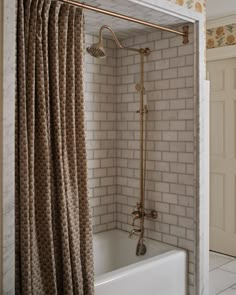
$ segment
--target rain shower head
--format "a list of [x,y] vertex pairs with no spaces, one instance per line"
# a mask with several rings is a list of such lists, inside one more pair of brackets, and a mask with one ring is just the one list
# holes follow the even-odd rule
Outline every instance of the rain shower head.
[[99,58],[104,58],[106,57],[106,53],[104,48],[102,40],[97,43],[93,44],[86,49],[89,54],[94,57]]
[[150,50],[149,48],[141,49],[132,48],[126,47],[124,48],[118,39],[113,31],[109,26],[105,25],[104,25],[100,28],[99,33],[99,42],[94,44],[93,44],[86,49],[89,54],[94,57],[99,58],[104,58],[106,57],[106,53],[103,44],[102,36],[102,32],[104,29],[108,29],[112,35],[113,38],[118,48],[136,52],[141,53],[142,53],[146,56],[148,56],[150,54]]
[[89,54],[94,57],[99,58],[104,58],[106,57],[106,53],[103,44],[102,36],[102,32],[104,29],[108,29],[111,33],[115,42],[119,48],[123,48],[123,47],[117,38],[115,34],[112,29],[109,26],[105,25],[104,25],[100,28],[99,33],[99,42],[94,44],[93,44],[86,49]]

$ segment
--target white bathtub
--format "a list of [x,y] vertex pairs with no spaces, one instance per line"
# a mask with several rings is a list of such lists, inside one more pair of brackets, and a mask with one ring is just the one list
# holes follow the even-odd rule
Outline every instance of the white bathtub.
[[95,295],[186,295],[186,267],[187,261],[186,252],[171,246],[150,239],[146,239],[145,243],[147,247],[147,253],[143,256],[137,257],[135,254],[137,238],[129,239],[127,232],[115,230],[105,232],[94,235],[95,272]]

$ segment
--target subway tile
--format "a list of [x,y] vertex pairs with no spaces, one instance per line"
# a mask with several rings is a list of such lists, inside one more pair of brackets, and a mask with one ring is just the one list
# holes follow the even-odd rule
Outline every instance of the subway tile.
[[169,101],[165,100],[159,100],[161,101],[157,101],[155,104],[155,109],[162,110],[169,110],[170,106],[170,105]]
[[177,99],[179,100],[171,100],[170,105],[170,109],[175,110],[181,109],[185,109],[185,100],[181,99]]
[[178,76],[178,74],[177,69],[165,69],[167,70],[163,70],[163,79],[168,79],[177,78]]
[[155,209],[159,212],[170,213],[169,204],[160,202],[155,202]]
[[177,246],[178,242],[178,241],[177,237],[170,235],[163,234],[163,238],[162,239],[164,243],[170,244],[176,246]]
[[178,221],[179,226],[182,226],[189,229],[193,229],[194,225],[194,220],[189,218],[181,217],[179,217],[179,223]]
[[185,238],[186,236],[186,230],[185,228],[172,225],[170,227],[170,234],[174,236]]
[[160,90],[165,89],[169,89],[170,85],[170,84],[169,80],[158,80],[160,81],[155,81],[155,87]]
[[193,241],[192,241],[185,239],[180,238],[178,242],[178,246],[187,250],[192,251],[194,250],[194,245]]
[[178,89],[178,98],[193,98],[193,88],[184,88],[182,89]]
[[170,205],[170,213],[176,215],[181,216],[185,216],[186,214],[186,212],[185,207],[184,207],[177,205]]
[[149,33],[147,37],[148,39],[148,41],[155,41],[160,40],[162,36],[160,31],[155,31],[150,33]]
[[174,79],[171,79],[170,82],[170,88],[181,88],[185,87],[185,79],[183,78],[178,78]]
[[162,197],[163,202],[165,202],[169,204],[177,204],[178,202],[178,200],[177,195],[168,193],[164,193],[163,192]]
[[193,49],[194,51],[193,44],[188,44],[190,45],[179,46],[178,49],[178,56],[183,56],[193,54]]
[[114,218],[113,214],[109,213],[111,214],[106,214],[101,216],[101,224],[105,224],[103,223],[107,224],[113,221],[114,219]]
[[182,57],[178,57],[172,58],[170,60],[170,67],[173,68],[181,67],[185,66],[185,58],[183,55]]
[[186,126],[186,121],[182,120],[184,121],[179,120],[177,121],[171,121],[170,124],[170,130],[175,130],[177,131],[182,130],[180,131],[185,130]]
[[[148,81],[152,81],[161,80],[162,78],[162,71],[158,70],[160,71],[156,70],[158,71],[149,71],[148,74]],[[164,75],[163,78],[164,79],[165,79]]]
[[180,142],[176,141],[177,142],[171,142],[170,145],[170,151],[173,152],[185,152],[186,148],[186,144],[184,142]]
[[191,207],[195,206],[194,205],[194,201],[193,198],[187,196],[181,195],[182,196],[178,196],[178,204],[182,206]]
[[[193,133],[194,129],[193,66],[193,44],[183,45],[180,37],[175,37],[171,34],[163,34],[159,32],[154,32],[146,35],[124,40],[125,46],[133,46],[135,41],[140,47],[144,41],[152,50],[144,65],[144,85],[146,90],[148,102],[147,145],[147,186],[146,207],[151,208],[156,208],[158,215],[158,221],[148,221],[146,225],[148,237],[188,249],[190,265],[189,278],[193,283],[193,259],[192,246],[194,239],[194,205],[195,207],[193,177],[195,169],[194,156],[194,142]],[[140,156],[139,147],[140,130],[139,121],[139,116],[136,112],[139,108],[139,94],[134,88],[140,77],[140,56],[132,53],[114,50],[115,42],[105,40],[108,58],[101,61],[86,56],[85,79],[85,103],[86,137],[88,150],[89,192],[92,207],[94,232],[108,230],[116,227],[128,231],[132,229],[131,223],[132,219],[131,213],[139,199]]]
[[178,157],[180,162],[183,163],[193,163],[194,158],[193,157],[193,153],[179,153]]
[[174,131],[163,131],[162,135],[162,139],[165,141],[177,141],[178,133]]
[[165,60],[165,58],[170,58],[177,57],[178,53],[178,51],[177,47],[173,47],[175,48],[171,48],[163,50],[162,56]]
[[162,216],[162,220],[163,222],[168,224],[171,225],[177,225],[178,218],[177,217],[177,216],[169,214],[163,214]]
[[170,38],[170,47],[178,47],[184,45],[182,44],[183,40],[182,37],[177,36],[177,37]]
[[193,76],[194,72],[193,74],[193,67],[191,66],[184,66],[186,67],[182,67],[178,68],[178,76],[181,77],[188,77]]
[[170,171],[170,163],[166,162],[163,162],[159,161],[155,163],[155,169],[158,171]]
[[194,115],[192,110],[179,110],[178,113],[178,119],[182,120],[186,120],[193,119],[193,117]]
[[186,189],[185,185],[175,184],[170,184],[170,193],[175,193],[180,195],[184,195],[186,191]]
[[94,216],[99,215],[105,214],[107,211],[107,206],[103,205],[104,206],[100,206],[94,207],[93,212],[94,212]]
[[162,155],[162,160],[166,161],[167,162],[176,162],[177,160],[177,156],[178,156],[176,152],[163,152]]
[[156,231],[148,230],[148,233],[147,234],[150,239],[152,239],[160,241],[162,240],[162,233]]
[[170,190],[170,184],[168,183],[160,182],[156,182],[155,185],[155,190],[159,192],[169,192]]
[[169,90],[164,90],[162,91],[162,95],[163,99],[176,99],[178,95],[178,93],[176,89],[167,89]]
[[163,60],[159,60],[155,62],[155,69],[159,71],[159,70],[168,69],[169,67],[169,59],[161,59]]
[[167,39],[163,39],[165,40],[159,40],[155,42],[155,50],[158,50],[165,49],[169,48],[169,40]]

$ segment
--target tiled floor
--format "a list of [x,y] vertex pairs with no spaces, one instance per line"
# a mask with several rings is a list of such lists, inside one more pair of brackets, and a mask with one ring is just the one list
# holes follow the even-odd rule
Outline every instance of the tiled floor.
[[231,257],[219,254],[212,252],[210,252],[210,295],[236,295],[236,259],[235,259]]

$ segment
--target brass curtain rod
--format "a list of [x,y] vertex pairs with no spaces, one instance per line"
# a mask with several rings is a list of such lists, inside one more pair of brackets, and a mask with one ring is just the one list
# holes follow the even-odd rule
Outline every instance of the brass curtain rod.
[[107,15],[125,20],[143,25],[153,28],[165,31],[183,36],[183,42],[184,44],[188,43],[188,26],[184,26],[183,28],[183,32],[169,28],[164,27],[156,24],[139,19],[125,15],[108,10],[103,9],[90,5],[72,0],[59,0],[59,1],[89,10],[93,11]]

